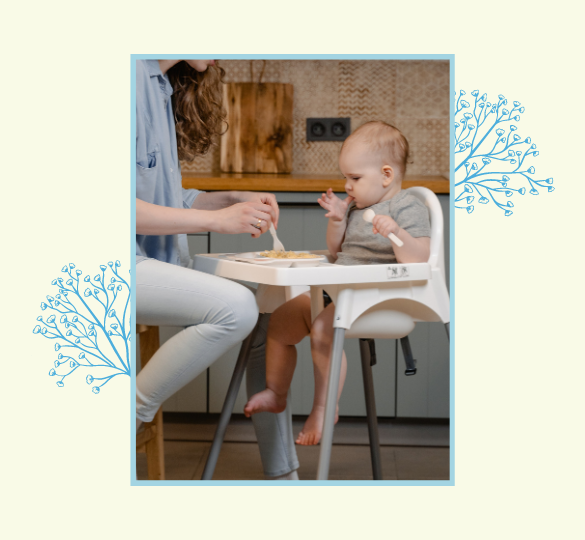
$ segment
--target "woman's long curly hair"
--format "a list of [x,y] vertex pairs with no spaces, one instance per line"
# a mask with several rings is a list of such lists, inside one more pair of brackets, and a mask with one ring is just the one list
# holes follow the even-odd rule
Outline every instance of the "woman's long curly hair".
[[217,64],[208,67],[205,72],[199,72],[182,60],[167,71],[173,90],[172,101],[176,127],[178,154],[179,159],[185,161],[191,161],[198,155],[205,154],[215,142],[214,138],[227,131],[226,113],[222,104],[223,91],[222,87],[225,71]]

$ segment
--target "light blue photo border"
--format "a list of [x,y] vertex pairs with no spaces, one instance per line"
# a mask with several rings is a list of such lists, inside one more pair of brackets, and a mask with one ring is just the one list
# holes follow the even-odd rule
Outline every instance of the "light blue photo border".
[[136,188],[136,126],[136,103],[135,99],[136,79],[136,60],[149,59],[188,59],[193,58],[227,60],[277,59],[298,60],[360,60],[450,60],[450,114],[451,120],[449,133],[450,139],[450,279],[450,399],[450,479],[438,481],[427,480],[421,481],[380,480],[376,481],[309,481],[275,481],[271,480],[257,481],[213,481],[192,480],[168,481],[136,480],[136,426],[135,397],[136,389],[136,349],[135,345],[136,335],[133,335],[131,361],[132,370],[130,399],[131,419],[131,486],[138,486],[327,486],[455,486],[454,453],[454,350],[455,336],[454,313],[454,276],[455,272],[454,263],[454,141],[453,135],[454,117],[454,54],[334,54],[313,54],[309,55],[281,54],[262,55],[256,54],[220,55],[134,54],[130,57],[131,67],[131,165],[131,250],[130,254],[132,287],[132,320],[136,322],[136,263],[135,256],[136,210],[135,198]]

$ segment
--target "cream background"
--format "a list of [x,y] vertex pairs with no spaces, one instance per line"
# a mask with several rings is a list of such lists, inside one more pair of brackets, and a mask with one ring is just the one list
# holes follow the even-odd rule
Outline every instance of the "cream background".
[[[34,1],[18,7],[3,8],[2,161],[3,296],[2,323],[2,515],[0,530],[6,538],[174,538],[187,535],[255,537],[273,529],[280,538],[325,534],[334,537],[364,537],[371,534],[461,538],[575,538],[583,529],[577,513],[582,504],[583,458],[583,271],[582,238],[574,238],[583,204],[582,133],[583,43],[579,3],[563,0],[538,8],[534,2],[419,2],[394,6],[388,2],[300,2],[284,4],[230,1],[215,5],[190,2],[94,3]],[[479,207],[473,215],[456,213],[455,261],[456,299],[455,487],[434,488],[286,488],[130,487],[130,381],[114,380],[98,398],[81,385],[70,384],[59,390],[46,375],[53,357],[49,342],[31,334],[40,305],[64,263],[73,262],[85,272],[94,272],[100,263],[119,258],[125,271],[130,265],[130,54],[134,52],[189,53],[456,53],[456,87],[519,100],[526,108],[519,129],[535,141],[541,153],[534,163],[538,173],[555,179],[556,192],[532,198],[527,194],[509,219]],[[318,20],[328,27],[321,33]]]

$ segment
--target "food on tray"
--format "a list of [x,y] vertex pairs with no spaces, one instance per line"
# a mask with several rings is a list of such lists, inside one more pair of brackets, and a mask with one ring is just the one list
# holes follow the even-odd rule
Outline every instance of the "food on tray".
[[284,251],[267,250],[258,254],[264,257],[282,259],[299,259],[320,258],[320,255],[311,254],[303,252],[298,253],[293,251]]

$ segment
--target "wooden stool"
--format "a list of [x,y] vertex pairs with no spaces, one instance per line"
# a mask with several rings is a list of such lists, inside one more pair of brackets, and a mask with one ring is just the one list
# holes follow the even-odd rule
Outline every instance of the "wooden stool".
[[[139,432],[136,437],[136,453],[146,453],[148,476],[149,480],[165,480],[164,463],[164,446],[162,406],[157,412],[152,422],[145,422],[143,431]],[[136,335],[140,335],[140,356],[141,368],[144,368],[147,363],[158,349],[160,345],[159,336],[159,326],[136,325]]]

